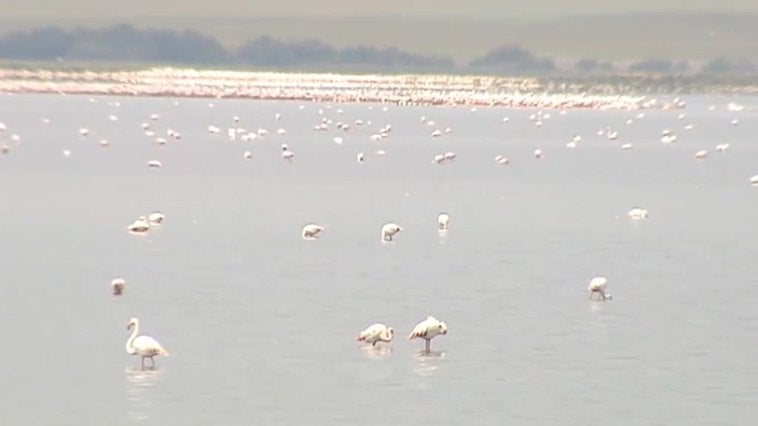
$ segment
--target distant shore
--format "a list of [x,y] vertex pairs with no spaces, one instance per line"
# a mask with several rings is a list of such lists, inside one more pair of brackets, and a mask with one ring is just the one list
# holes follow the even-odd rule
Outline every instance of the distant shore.
[[538,78],[505,78],[501,77],[410,74],[402,75],[362,75],[346,74],[222,71],[168,68],[154,68],[143,70],[121,71],[71,71],[0,69],[0,93],[75,94],[97,95],[232,98],[267,100],[287,100],[309,102],[358,103],[381,103],[399,105],[436,105],[482,107],[527,107],[565,109],[577,108],[631,110],[652,108],[675,109],[683,107],[683,103],[677,100],[662,102],[649,97],[618,94],[590,94],[562,89],[546,88]]

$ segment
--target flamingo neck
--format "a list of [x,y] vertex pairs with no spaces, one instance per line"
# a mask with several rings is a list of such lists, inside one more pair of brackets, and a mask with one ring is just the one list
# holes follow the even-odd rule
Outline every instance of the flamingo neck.
[[127,353],[132,354],[136,353],[136,351],[134,347],[133,346],[133,342],[137,335],[138,335],[139,329],[139,323],[134,323],[133,329],[131,335],[127,341],[125,346]]

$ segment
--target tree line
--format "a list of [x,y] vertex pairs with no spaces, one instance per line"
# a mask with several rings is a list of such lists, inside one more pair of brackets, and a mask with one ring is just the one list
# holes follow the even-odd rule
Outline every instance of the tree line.
[[746,60],[736,61],[717,57],[695,70],[687,60],[647,59],[622,66],[611,62],[588,58],[581,59],[567,66],[559,67],[553,58],[540,56],[517,45],[505,45],[492,50],[464,64],[457,63],[449,57],[406,52],[393,47],[385,48],[362,46],[338,48],[317,40],[286,41],[265,37],[248,40],[236,49],[227,49],[215,38],[190,30],[181,31],[149,29],[138,29],[126,23],[105,28],[65,30],[57,27],[47,27],[33,30],[12,32],[0,37],[0,58],[8,60],[39,61],[86,61],[175,64],[212,66],[221,65],[237,65],[267,69],[329,71],[353,70],[372,71],[413,71],[448,72],[464,71],[521,75],[528,74],[547,75],[567,71],[582,74],[610,74],[622,72],[660,74],[682,74],[698,72],[708,74],[754,74],[758,72],[756,65]]

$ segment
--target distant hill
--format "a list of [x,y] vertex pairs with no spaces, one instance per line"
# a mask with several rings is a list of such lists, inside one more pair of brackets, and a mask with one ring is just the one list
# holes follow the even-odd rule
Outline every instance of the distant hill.
[[451,17],[382,16],[218,18],[181,17],[161,18],[142,17],[131,19],[60,19],[53,21],[42,18],[0,18],[0,33],[56,25],[68,30],[79,26],[88,28],[109,26],[123,21],[140,28],[156,28],[176,30],[191,30],[217,39],[227,48],[236,49],[248,40],[266,36],[285,41],[315,39],[339,48],[359,45],[386,48],[393,47],[407,52],[448,56],[463,63],[503,45],[517,45],[529,50],[561,60],[571,61],[583,58],[593,58],[616,61],[636,61],[652,58],[704,61],[719,57],[737,61],[758,59],[758,49],[754,49],[758,35],[758,14],[658,14],[638,14],[584,15],[540,19]]
[[[137,28],[129,24],[118,24],[110,26],[93,28],[72,28],[46,27],[8,32],[0,35],[0,60],[37,62],[147,65],[170,64],[232,68],[249,68],[286,71],[468,73],[499,75],[542,76],[587,76],[629,74],[688,76],[703,74],[729,76],[757,76],[758,70],[752,49],[731,53],[725,48],[715,52],[719,55],[706,59],[692,58],[678,53],[672,56],[664,53],[633,59],[613,60],[598,55],[573,59],[566,55],[553,56],[512,43],[504,43],[472,57],[436,53],[432,50],[414,51],[399,48],[356,43],[335,45],[315,38],[291,39],[263,36],[246,39],[237,46],[228,46],[209,34],[187,29]],[[617,48],[623,52],[630,49],[627,45]]]

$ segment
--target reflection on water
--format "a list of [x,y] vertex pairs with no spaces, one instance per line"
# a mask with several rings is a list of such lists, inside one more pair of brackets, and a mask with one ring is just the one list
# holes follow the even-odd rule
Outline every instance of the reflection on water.
[[391,346],[375,345],[377,346],[366,346],[361,348],[363,355],[370,359],[384,359],[392,355],[393,351],[393,347]]
[[440,365],[446,354],[444,351],[433,351],[427,352],[423,350],[419,350],[414,355],[416,363],[414,367],[414,372],[420,376],[431,376],[438,370]]
[[590,312],[601,312],[605,305],[608,301],[601,300],[595,299],[591,299],[587,301],[590,309]]
[[128,405],[128,413],[130,418],[140,421],[149,419],[154,405],[154,397],[158,391],[158,385],[163,382],[162,375],[162,370],[158,369],[144,370],[139,370],[138,368],[128,367],[125,368],[126,386],[126,394]]

